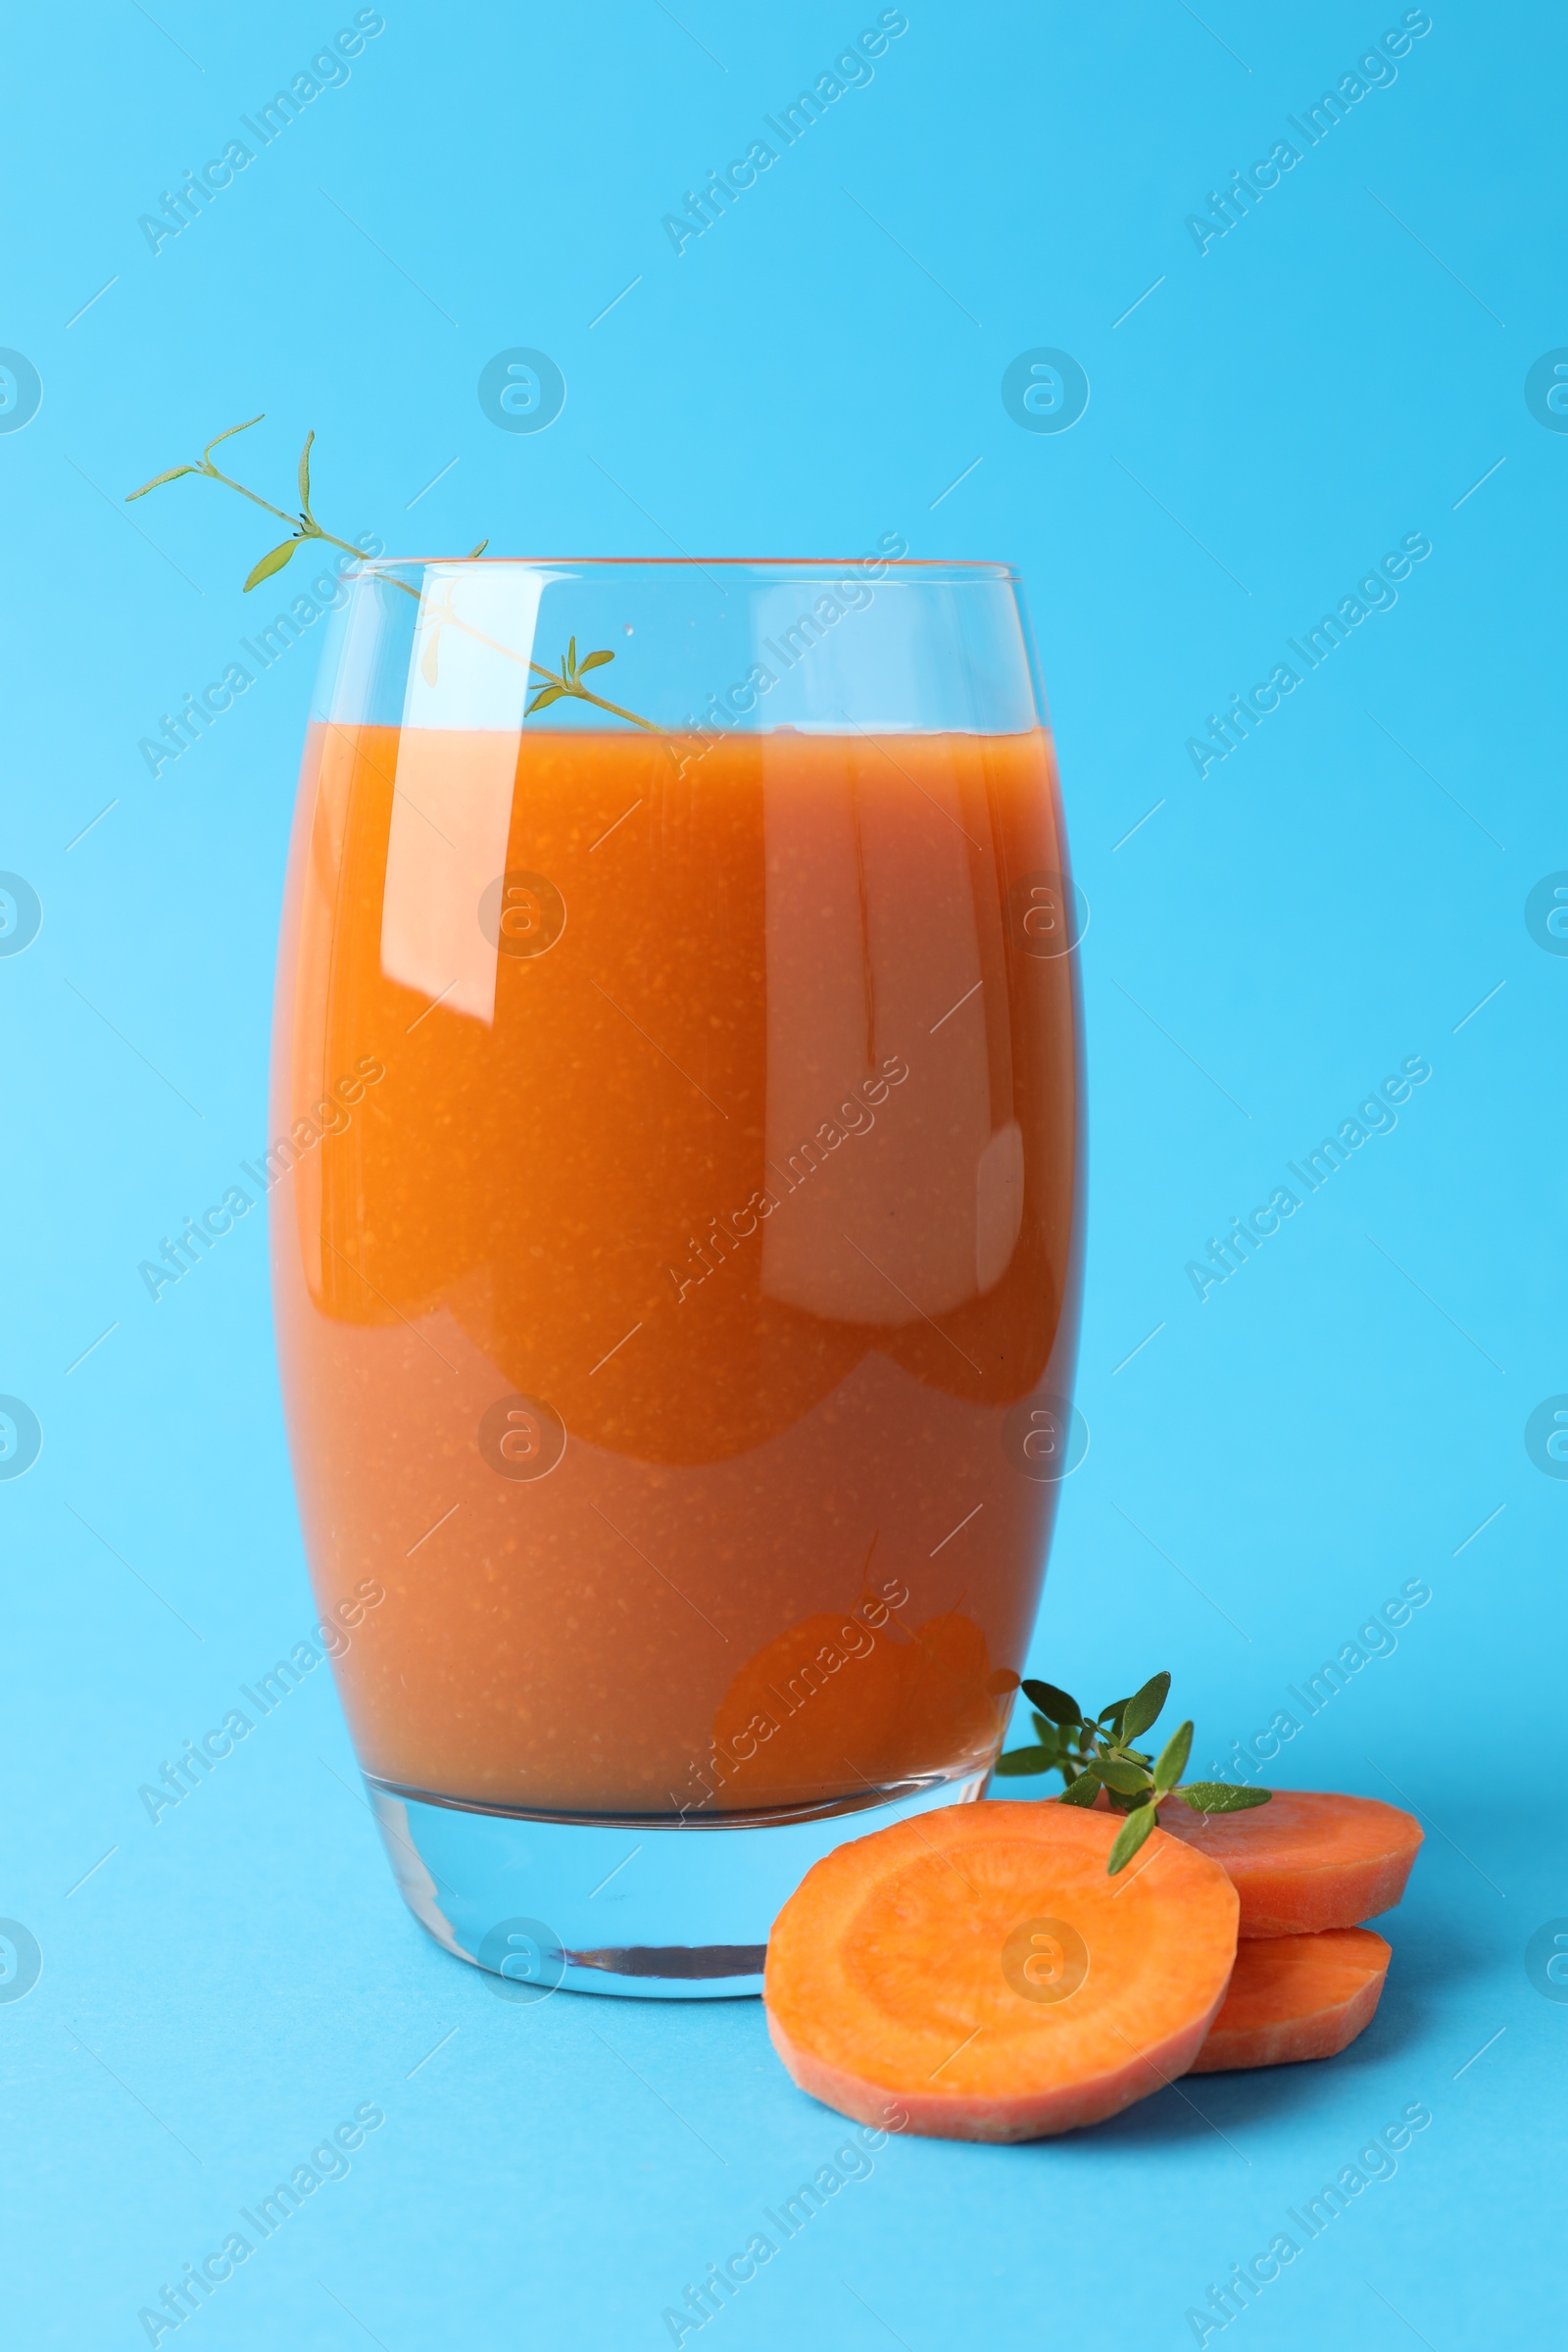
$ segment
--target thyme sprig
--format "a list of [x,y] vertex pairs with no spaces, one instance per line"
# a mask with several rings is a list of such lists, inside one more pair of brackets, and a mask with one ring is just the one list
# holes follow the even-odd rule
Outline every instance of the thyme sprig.
[[[200,459],[168,468],[126,496],[129,504],[159,487],[187,475],[199,475],[221,484],[291,527],[289,536],[259,558],[242,585],[246,593],[282,570],[299,547],[313,540],[335,547],[376,571],[359,547],[322,527],[313,512],[310,462],[316,432],[308,432],[298,460],[299,512],[291,514],[214,465],[211,453],[225,441],[263,421],[261,415],[222,432],[206,446]],[[527,706],[527,716],[564,697],[574,698],[657,735],[664,730],[601,695],[583,682],[583,673],[614,661],[614,652],[604,648],[578,660],[574,635],[557,670],[530,660],[526,667],[542,681]],[[456,626],[514,662],[523,658],[472,628],[453,612],[450,594],[436,611],[424,658],[425,676],[435,682],[439,635],[445,626]],[[419,590],[391,570],[376,573],[418,601]],[[468,551],[467,562],[478,558],[489,544],[487,538]]]
[[181,464],[161,473],[126,496],[129,504],[158,487],[186,475],[199,474],[217,481],[292,527],[289,537],[261,557],[243,583],[246,593],[283,568],[300,546],[312,539],[319,540],[365,561],[362,549],[322,528],[311,510],[310,455],[315,439],[314,428],[307,436],[297,465],[301,507],[297,515],[292,514],[226,473],[212,462],[212,451],[225,441],[263,421],[263,414],[222,432],[207,445],[198,461]]
[[1169,1693],[1171,1676],[1161,1671],[1135,1692],[1088,1718],[1070,1695],[1053,1684],[1025,1678],[1021,1687],[1033,1709],[1036,1742],[1004,1753],[994,1768],[1001,1777],[1024,1777],[1059,1770],[1064,1784],[1060,1802],[1081,1806],[1093,1805],[1102,1789],[1110,1807],[1126,1816],[1109,1851],[1107,1873],[1114,1876],[1131,1860],[1157,1823],[1160,1804],[1177,1799],[1198,1813],[1229,1813],[1270,1802],[1271,1791],[1217,1782],[1179,1783],[1190,1754],[1195,1728],[1191,1719],[1180,1724],[1156,1758],[1132,1743],[1156,1723]]
[[581,673],[614,660],[613,652],[606,650],[591,652],[578,661],[575,636],[571,636],[559,671],[551,672],[535,662],[529,666],[549,682],[537,689],[527,707],[528,716],[564,696],[584,700],[650,732],[662,733],[655,724],[609,701],[581,684]]

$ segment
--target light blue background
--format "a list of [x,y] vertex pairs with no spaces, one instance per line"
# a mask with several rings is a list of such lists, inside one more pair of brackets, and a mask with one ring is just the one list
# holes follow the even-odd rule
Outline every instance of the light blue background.
[[[909,30],[728,216],[676,259],[660,217],[825,67],[876,9],[617,0],[598,11],[388,0],[385,33],[156,259],[136,219],[305,64],[352,8],[94,4],[6,13],[8,271],[0,332],[43,376],[40,413],[1,444],[6,698],[0,857],[43,901],[40,936],[0,967],[8,1136],[0,1382],[41,1417],[42,1456],[1,1494],[6,1741],[0,1908],[38,1937],[42,1980],[0,2012],[6,2129],[7,2340],[22,2348],[143,2343],[135,2316],[360,2102],[380,2101],[385,2127],[188,2325],[210,2346],[659,2346],[662,2312],[843,2142],[840,2120],[794,2091],[769,2053],[760,2005],[504,2004],[406,1917],[372,1836],[333,1691],[318,1675],[155,1830],[135,1791],[311,1622],[277,1402],[259,1216],[154,1306],[134,1270],[259,1145],[284,837],[316,649],[298,647],[155,783],[135,747],[283,601],[238,594],[268,526],[200,481],[124,509],[123,492],[260,408],[244,469],[285,503],[308,425],[325,518],[407,551],[853,553],[899,529],[917,555],[1011,559],[1029,582],[1083,890],[1092,1174],[1081,1401],[1093,1446],[1068,1489],[1033,1664],[1095,1702],[1163,1663],[1214,1757],[1253,1731],[1409,1577],[1433,1599],[1287,1749],[1279,1779],[1409,1797],[1430,1825],[1375,2027],[1332,2066],[1200,2081],[1079,2137],[1011,2152],[898,2141],[712,2323],[731,2346],[1193,2341],[1183,2315],[1410,2101],[1433,2125],[1238,2322],[1258,2346],[1504,2343],[1544,2317],[1567,2013],[1527,1981],[1526,1938],[1568,1906],[1554,1787],[1564,1487],[1526,1456],[1527,1414],[1562,1389],[1561,1012],[1568,968],[1526,932],[1530,886],[1567,863],[1560,689],[1568,443],[1526,411],[1526,368],[1568,338],[1560,236],[1565,26],[1544,8],[1442,5],[1397,73],[1201,258],[1183,220],[1399,18],[1396,6],[1160,0],[1113,11],[911,0]],[[1240,1275],[1200,1303],[1182,1268],[1408,1054],[1432,1080]],[[1410,531],[1434,553],[1241,750],[1199,781],[1183,742]],[[569,390],[549,432],[502,434],[478,409],[480,368],[518,343],[551,353]],[[1020,431],[999,398],[1007,362],[1041,344],[1077,357],[1093,397],[1069,433]]]

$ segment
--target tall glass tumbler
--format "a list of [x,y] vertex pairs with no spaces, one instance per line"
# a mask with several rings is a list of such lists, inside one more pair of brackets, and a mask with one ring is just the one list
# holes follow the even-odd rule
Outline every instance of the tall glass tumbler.
[[1020,584],[1007,567],[876,559],[856,562],[422,561],[370,563],[345,585],[301,775],[279,966],[269,1174],[278,1347],[305,1541],[353,1735],[394,1873],[422,1925],[523,2000],[564,1985],[661,1995],[757,1992],[770,1921],[808,1864],[845,1838],[979,1790],[999,1746],[1035,1610],[1059,1480],[1070,1467],[1083,1174],[1076,901]]

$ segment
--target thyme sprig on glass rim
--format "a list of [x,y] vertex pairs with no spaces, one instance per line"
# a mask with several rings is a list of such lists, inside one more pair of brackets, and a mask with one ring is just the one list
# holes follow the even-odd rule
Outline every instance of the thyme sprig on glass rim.
[[[214,465],[211,453],[221,443],[263,421],[265,413],[222,432],[207,445],[200,459],[168,468],[126,496],[129,504],[157,488],[187,475],[199,475],[221,484],[290,527],[289,536],[259,558],[242,585],[245,594],[282,570],[299,548],[314,540],[335,547],[418,601],[421,592],[393,571],[381,570],[353,543],[322,527],[312,508],[311,454],[316,435],[314,429],[307,434],[298,459],[299,510],[291,514]],[[542,681],[526,706],[527,716],[563,698],[574,698],[652,733],[662,734],[661,727],[604,697],[583,682],[584,673],[615,660],[613,652],[605,648],[578,658],[574,636],[556,670],[530,660],[526,667]],[[455,613],[449,587],[445,600],[427,612],[430,629],[420,666],[428,682],[436,682],[439,636],[445,627],[454,626],[511,660],[520,662],[522,657],[477,630]],[[464,560],[471,561],[482,555],[489,542],[483,538]]]
[[1065,1784],[1058,1801],[1079,1806],[1093,1805],[1103,1790],[1110,1808],[1125,1815],[1107,1858],[1107,1873],[1114,1876],[1132,1859],[1158,1822],[1158,1806],[1177,1799],[1199,1814],[1220,1814],[1249,1809],[1270,1801],[1271,1791],[1220,1782],[1179,1783],[1191,1751],[1194,1729],[1191,1719],[1180,1724],[1156,1757],[1131,1744],[1157,1721],[1169,1693],[1171,1675],[1160,1671],[1131,1696],[1113,1702],[1094,1718],[1085,1715],[1074,1698],[1053,1684],[1025,1678],[1020,1687],[1032,1705],[1036,1742],[1001,1755],[994,1769],[1000,1777],[1025,1777],[1058,1770]]

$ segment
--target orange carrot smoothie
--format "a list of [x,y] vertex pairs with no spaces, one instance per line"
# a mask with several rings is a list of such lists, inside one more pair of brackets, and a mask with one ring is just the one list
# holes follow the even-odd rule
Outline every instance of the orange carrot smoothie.
[[[271,1190],[278,1349],[307,1549],[323,1609],[373,1576],[387,1593],[338,1670],[363,1767],[397,1791],[546,1817],[704,1817],[836,1805],[989,1764],[1033,1617],[1055,1492],[1038,1436],[1071,1378],[1080,1165],[1075,959],[1060,934],[1065,856],[1048,735],[760,733],[706,738],[532,725],[514,734],[313,726],[291,856],[274,1043],[272,1132],[296,1135],[298,1160]],[[372,1059],[386,1074],[351,1102],[338,1080]]]

